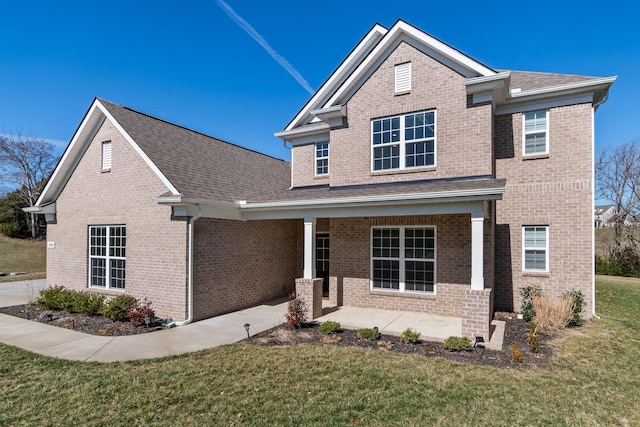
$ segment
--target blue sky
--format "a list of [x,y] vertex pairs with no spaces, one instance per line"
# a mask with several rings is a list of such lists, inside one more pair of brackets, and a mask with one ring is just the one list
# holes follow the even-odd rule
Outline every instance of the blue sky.
[[[545,1],[529,2],[496,1],[490,2],[357,1],[327,0],[321,2],[283,1],[195,0],[187,2],[151,0],[95,2],[61,1],[3,1],[0,7],[0,133],[20,132],[56,143],[60,154],[69,141],[95,95],[172,122],[287,160],[291,155],[273,133],[282,129],[311,96],[303,83],[316,90],[376,22],[389,28],[399,17],[492,68],[620,77],[610,91],[610,99],[596,113],[596,143],[598,149],[640,137],[638,100],[640,96],[640,28],[637,24],[640,6],[613,1],[605,3]],[[261,44],[243,28],[237,16],[252,27]],[[235,21],[225,10],[225,4],[236,12]]]

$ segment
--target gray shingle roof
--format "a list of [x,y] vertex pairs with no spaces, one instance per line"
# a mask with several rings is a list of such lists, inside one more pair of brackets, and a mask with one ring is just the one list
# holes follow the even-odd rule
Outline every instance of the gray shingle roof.
[[[529,90],[557,86],[567,84],[582,82],[599,79],[598,77],[564,74],[547,73],[537,72],[511,71],[511,89],[520,88],[524,91]],[[509,70],[501,70],[505,72]]]
[[98,99],[161,171],[184,197],[230,202],[237,200],[247,200],[281,193],[289,187],[290,179],[290,163],[199,133],[105,100]]
[[371,184],[335,187],[323,186],[294,188],[286,190],[274,195],[266,195],[250,200],[250,202],[279,202],[346,198],[357,197],[409,194],[429,194],[444,192],[468,192],[505,187],[506,179],[474,178],[470,178],[426,180],[397,183]]

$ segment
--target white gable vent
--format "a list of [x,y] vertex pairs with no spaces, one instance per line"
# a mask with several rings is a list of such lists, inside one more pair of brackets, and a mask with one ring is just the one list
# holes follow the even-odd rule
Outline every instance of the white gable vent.
[[395,66],[395,93],[407,92],[411,90],[411,62],[408,62],[396,65]]
[[111,169],[112,161],[112,146],[111,141],[106,141],[102,143],[102,169],[105,170],[109,170]]

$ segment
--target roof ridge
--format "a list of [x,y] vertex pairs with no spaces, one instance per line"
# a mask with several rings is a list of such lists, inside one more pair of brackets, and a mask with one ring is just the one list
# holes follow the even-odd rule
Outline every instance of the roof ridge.
[[125,109],[129,111],[149,118],[193,133],[226,144],[251,152],[276,160],[286,163],[291,163],[285,160],[275,157],[256,150],[248,148],[238,144],[227,141],[181,125],[169,121],[144,112],[139,111],[130,107],[110,101],[99,97],[95,98],[102,103],[107,103]]

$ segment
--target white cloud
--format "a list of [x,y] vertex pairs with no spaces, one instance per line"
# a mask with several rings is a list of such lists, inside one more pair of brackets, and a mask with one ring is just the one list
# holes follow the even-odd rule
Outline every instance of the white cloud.
[[286,59],[276,52],[258,32],[246,21],[233,10],[227,3],[222,0],[217,0],[217,2],[220,7],[234,22],[264,48],[265,51],[280,65],[306,90],[311,94],[315,92],[308,83],[302,76]]

